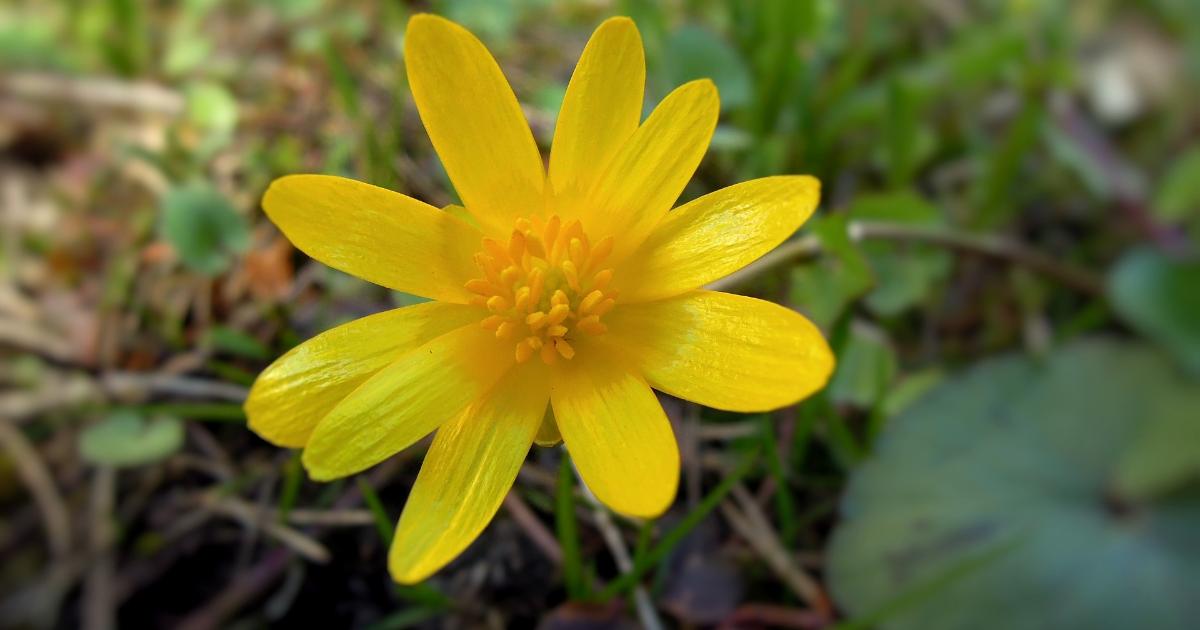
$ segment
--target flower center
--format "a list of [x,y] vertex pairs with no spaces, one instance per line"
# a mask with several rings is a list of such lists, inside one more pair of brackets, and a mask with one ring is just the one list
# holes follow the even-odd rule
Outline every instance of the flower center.
[[486,307],[490,314],[481,322],[483,328],[495,331],[496,338],[516,340],[515,356],[518,363],[524,363],[537,353],[545,364],[554,364],[559,358],[570,359],[576,354],[571,342],[581,334],[600,335],[608,330],[600,318],[615,305],[616,292],[608,288],[614,272],[602,265],[613,249],[613,237],[608,237],[592,245],[578,220],[565,224],[556,214],[544,220],[539,217],[517,219],[507,245],[489,237],[482,240],[482,250],[473,257],[483,276],[469,281],[464,286],[474,294],[473,303]]

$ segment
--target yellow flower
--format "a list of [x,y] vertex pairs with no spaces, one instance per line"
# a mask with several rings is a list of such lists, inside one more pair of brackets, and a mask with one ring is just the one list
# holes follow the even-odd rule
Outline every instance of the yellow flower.
[[718,117],[718,91],[708,79],[677,88],[641,123],[645,70],[640,35],[629,18],[609,19],[596,30],[572,76],[557,123],[547,172],[518,102],[496,63],[479,40],[457,24],[431,15],[417,15],[408,24],[405,43],[406,70],[421,118],[463,205],[444,211],[395,192],[336,176],[300,175],[276,179],[262,201],[267,215],[299,249],[323,263],[385,287],[431,298],[431,302],[375,314],[327,331],[285,354],[260,375],[245,406],[251,429],[275,444],[304,449],[302,460],[313,480],[328,480],[360,472],[437,431],[402,515],[389,556],[390,573],[401,583],[422,580],[458,555],[486,526],[507,494],[532,443],[565,443],[582,478],[598,498],[618,513],[645,518],[659,515],[674,501],[679,473],[679,452],[670,424],[651,388],[714,408],[741,412],[764,411],[794,403],[825,386],[834,358],[817,328],[797,313],[773,303],[698,288],[748,264],[790,236],[818,205],[819,183],[808,176],[767,177],[719,190],[668,212],[703,157]]

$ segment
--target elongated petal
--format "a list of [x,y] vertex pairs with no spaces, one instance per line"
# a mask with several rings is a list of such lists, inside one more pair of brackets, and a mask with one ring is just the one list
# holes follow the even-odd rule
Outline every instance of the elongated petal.
[[492,333],[472,324],[432,340],[402,356],[367,380],[337,405],[320,421],[308,442],[302,460],[313,480],[328,480],[359,472],[402,450],[460,414],[467,406],[491,388],[513,363],[511,343],[499,342]]
[[389,556],[390,573],[398,582],[411,583],[422,580],[452,560],[474,540],[493,517],[511,486],[529,450],[548,404],[549,384],[544,365],[529,363],[512,370],[494,389],[457,418],[445,424],[438,430],[401,516]]
[[834,357],[819,330],[800,314],[776,304],[752,298],[711,291],[695,291],[661,301],[619,306],[606,317],[612,338],[645,375],[650,384],[661,391],[714,408],[741,412],[764,411],[792,404],[823,388],[834,368]]
[[648,301],[682,293],[732,273],[765,254],[787,238],[812,214],[818,204],[820,187],[818,180],[807,176],[778,176],[748,181],[713,192],[669,212],[630,261],[629,270],[617,276],[619,290],[623,301]]
[[556,194],[588,190],[620,147],[637,129],[641,116],[645,78],[645,62],[641,38],[633,21],[625,17],[607,19],[597,28],[585,48],[568,85],[556,125],[549,166],[549,175]]
[[599,347],[588,347],[585,362],[582,350],[578,361],[571,361],[556,372],[551,398],[559,429],[572,458],[583,479],[598,499],[619,513],[640,517],[655,517],[672,504],[677,489],[680,465],[678,447],[670,424],[654,393],[642,378],[628,369],[611,355],[601,352]]
[[463,285],[478,273],[471,257],[480,247],[481,234],[463,221],[434,207],[401,194],[354,180],[326,175],[294,175],[276,179],[265,193],[262,204],[266,213],[294,245],[313,258],[334,268],[386,287],[442,301],[465,303],[471,298]]
[[284,447],[303,447],[320,420],[336,405],[362,383],[402,355],[435,338],[480,319],[478,309],[463,305],[429,302],[371,315],[331,329],[307,341],[280,357],[260,374],[251,389],[245,405],[249,427],[265,439]]
[[719,110],[719,101],[715,85],[710,80],[696,80],[681,86],[669,94],[617,152],[609,166],[594,186],[583,214],[589,234],[617,236],[614,261],[635,250],[677,199],[702,159],[715,128]]
[[437,16],[422,14],[412,17],[408,23],[405,42],[405,62],[409,81],[419,113],[434,147],[465,206],[488,228],[506,235],[516,217],[542,209],[545,172],[539,151],[516,97],[495,60],[477,38],[461,26]]

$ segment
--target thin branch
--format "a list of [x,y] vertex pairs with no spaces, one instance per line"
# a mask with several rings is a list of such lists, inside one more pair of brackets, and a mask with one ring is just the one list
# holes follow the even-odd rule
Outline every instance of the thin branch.
[[76,106],[89,110],[100,108],[133,110],[160,114],[173,117],[183,113],[184,99],[179,93],[164,87],[146,82],[132,82],[107,78],[70,77],[46,73],[14,73],[0,80],[0,93],[24,100],[58,103]]
[[957,232],[941,228],[933,228],[894,223],[869,221],[852,221],[848,227],[849,237],[856,241],[876,239],[921,242],[1010,261],[1027,267],[1084,293],[1101,296],[1104,291],[1104,282],[1090,271],[1071,265],[1014,240],[991,235],[977,235]]
[[[607,511],[586,485],[576,468],[575,473],[584,496],[591,507],[595,518],[595,524],[609,549],[621,573],[626,574],[633,572],[634,568],[633,562],[620,532]],[[632,591],[635,605],[642,627],[648,630],[661,630],[663,626],[658,616],[652,601],[644,588],[640,584],[635,586]]]
[[512,488],[505,497],[503,504],[509,515],[513,518],[539,550],[556,565],[561,565],[563,558],[562,550],[556,538],[518,494]]
[[832,605],[818,582],[796,564],[772,527],[769,520],[746,488],[740,483],[734,486],[732,494],[739,507],[727,502],[721,504],[722,512],[730,524],[750,545],[781,580],[816,612],[826,619],[832,618]]
[[[857,243],[866,240],[887,240],[920,242],[999,259],[1022,265],[1084,293],[1091,295],[1104,295],[1104,284],[1101,278],[1090,271],[1064,262],[1012,239],[990,235],[974,235],[942,228],[934,228],[879,221],[852,221],[848,226],[848,237]],[[707,289],[723,291],[740,285],[770,270],[798,259],[816,256],[823,250],[819,240],[810,235],[787,242],[738,272],[709,284]]]
[[0,447],[6,451],[16,467],[16,471],[28,488],[41,515],[49,546],[53,556],[57,558],[65,558],[71,550],[71,519],[65,503],[55,484],[53,478],[36,450],[14,424],[7,420],[0,419]]

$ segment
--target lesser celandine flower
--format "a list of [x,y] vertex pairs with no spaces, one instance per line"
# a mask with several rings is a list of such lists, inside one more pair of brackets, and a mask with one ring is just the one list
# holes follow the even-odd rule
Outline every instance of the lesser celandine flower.
[[483,530],[509,489],[532,443],[564,442],[581,476],[597,497],[616,512],[639,517],[657,516],[673,502],[679,475],[678,444],[652,388],[714,408],[744,412],[768,410],[796,402],[825,385],[834,361],[819,331],[799,314],[773,303],[698,288],[746,265],[789,237],[817,206],[819,183],[808,176],[767,177],[719,190],[669,212],[704,154],[718,118],[718,93],[710,80],[693,81],[674,90],[641,122],[645,68],[639,33],[630,19],[611,18],[596,30],[575,70],[558,118],[547,171],[517,100],[496,63],[478,39],[453,22],[420,14],[408,22],[404,61],[423,123],[465,208],[441,210],[410,197],[352,180],[320,175],[287,176],[272,183],[262,203],[267,215],[297,247],[321,262],[369,281],[434,301],[372,315],[327,331],[285,354],[260,375],[245,406],[252,429],[275,444],[304,449],[302,460],[312,478],[325,481],[362,471],[437,430],[400,520],[389,558],[390,573],[402,583],[421,580],[455,557]]

